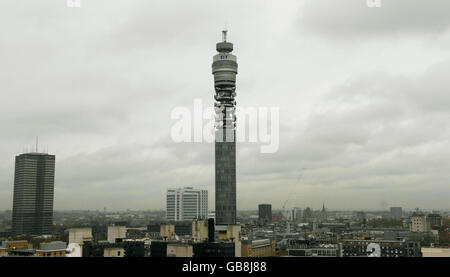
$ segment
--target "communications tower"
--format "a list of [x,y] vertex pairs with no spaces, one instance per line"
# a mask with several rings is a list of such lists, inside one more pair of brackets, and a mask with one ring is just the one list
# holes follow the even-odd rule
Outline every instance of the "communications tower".
[[238,66],[236,56],[231,53],[233,50],[233,44],[227,41],[227,32],[225,29],[222,33],[222,42],[216,43],[216,49],[218,53],[213,57],[212,72],[214,76],[215,100],[216,119],[215,126],[215,209],[216,225],[232,225],[236,224],[236,122],[236,117],[235,113],[236,103],[235,99],[236,95],[236,78]]

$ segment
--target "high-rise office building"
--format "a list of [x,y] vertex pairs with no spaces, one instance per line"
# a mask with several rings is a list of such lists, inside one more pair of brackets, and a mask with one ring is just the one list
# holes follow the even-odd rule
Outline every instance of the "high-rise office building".
[[302,212],[301,208],[295,207],[292,210],[292,214],[291,218],[293,222],[297,222],[301,221]]
[[215,130],[215,201],[216,225],[232,225],[236,224],[236,143],[235,139],[236,135],[236,120],[235,109],[236,103],[235,98],[236,80],[237,70],[238,66],[236,56],[230,53],[233,51],[233,44],[226,41],[227,31],[223,31],[223,41],[216,44],[216,49],[218,53],[213,57],[212,72],[214,76],[216,121]]
[[392,207],[391,206],[390,211],[391,218],[396,219],[401,219],[403,214],[402,211],[402,207]]
[[14,190],[13,201],[12,228],[12,232],[17,235],[22,234],[42,235],[52,233],[53,215],[54,188],[55,166],[55,156],[42,153],[27,153],[16,156],[15,165]]
[[442,227],[443,223],[443,219],[441,215],[437,213],[427,214],[427,222],[429,222],[430,227],[438,228]]
[[271,223],[272,221],[272,206],[269,204],[260,204],[258,205],[259,217],[259,222],[264,224],[267,223]]
[[171,189],[167,189],[167,220],[172,221],[181,221],[199,219],[207,219],[208,215],[208,191],[195,189],[191,187],[185,187],[187,188]]

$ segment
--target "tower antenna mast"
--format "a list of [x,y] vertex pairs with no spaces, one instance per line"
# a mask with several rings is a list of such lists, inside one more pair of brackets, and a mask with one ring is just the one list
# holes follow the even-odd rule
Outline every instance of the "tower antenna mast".
[[222,36],[223,42],[226,42],[227,36],[227,32],[228,32],[226,29],[222,31]]

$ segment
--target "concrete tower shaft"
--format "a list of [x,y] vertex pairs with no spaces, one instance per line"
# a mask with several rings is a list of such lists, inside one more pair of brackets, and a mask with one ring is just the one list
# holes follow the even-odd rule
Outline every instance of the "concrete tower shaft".
[[215,128],[215,180],[216,202],[216,225],[234,225],[236,222],[236,144],[235,140],[236,134],[236,122],[235,109],[236,103],[235,98],[236,80],[237,70],[238,66],[236,56],[230,53],[233,51],[233,44],[226,41],[227,31],[223,31],[223,41],[216,44],[217,54],[213,57],[212,72],[214,76],[216,121]]

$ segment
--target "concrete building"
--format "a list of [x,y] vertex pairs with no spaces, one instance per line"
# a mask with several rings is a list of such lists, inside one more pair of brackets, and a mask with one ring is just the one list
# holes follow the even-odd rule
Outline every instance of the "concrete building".
[[103,257],[123,257],[125,256],[125,252],[124,248],[120,247],[114,247],[112,248],[105,248],[104,250]]
[[236,78],[238,66],[236,56],[230,53],[233,51],[233,44],[227,41],[227,31],[223,31],[223,41],[216,44],[216,49],[218,53],[213,57],[212,72],[214,77],[216,121],[215,126],[215,201],[216,225],[236,225],[236,122],[235,108],[236,104],[235,98],[236,94]]
[[15,164],[14,189],[13,202],[12,225],[12,231],[14,235],[20,235],[24,234],[35,235],[43,235],[52,234],[53,218],[54,185],[55,171],[55,156],[42,153],[26,153],[16,156]]
[[423,257],[450,257],[450,248],[436,248],[426,247],[422,247],[421,249]]
[[132,241],[127,240],[122,242],[110,243],[106,241],[98,242],[87,242],[83,245],[82,250],[82,257],[145,257],[145,242],[136,240]]
[[[236,246],[234,243],[228,242],[205,242],[201,243],[197,243],[193,244],[193,248],[194,256],[192,257],[225,257],[229,258],[231,257],[235,257],[236,251]],[[239,258],[241,254],[239,250]]]
[[209,236],[208,220],[201,220],[197,221],[197,220],[192,222],[192,240],[195,242],[200,242],[207,241]]
[[428,232],[430,229],[429,223],[427,221],[427,217],[423,214],[419,213],[415,213],[411,216],[411,220],[410,231],[413,232]]
[[193,246],[189,244],[168,244],[167,247],[167,257],[193,257]]
[[240,235],[242,234],[240,225],[216,225],[216,229],[218,232],[218,236],[219,240],[226,241],[230,242],[235,244],[235,256],[233,257],[241,257],[242,250],[241,245],[242,236]]
[[7,249],[3,247],[0,246],[0,257],[7,257],[8,255]]
[[228,242],[210,242],[190,243],[172,242],[156,241],[152,241],[150,245],[150,257],[235,257],[235,244]]
[[342,240],[342,257],[368,257],[373,254],[375,249],[377,251],[379,257],[421,257],[422,255],[420,245],[420,243],[416,241],[400,240]]
[[29,241],[25,240],[17,240],[13,241],[3,241],[1,245],[3,247],[7,249],[18,249],[22,248],[23,249],[27,249],[32,248],[32,245],[27,242]]
[[275,240],[265,239],[261,239],[259,240],[247,241],[243,241],[242,244],[242,249],[241,256],[244,257],[271,257],[275,256],[275,248],[276,244]]
[[214,219],[215,221],[215,211],[212,211],[208,212],[208,217],[206,218],[210,219]]
[[60,241],[52,241],[54,242],[42,243],[40,245],[40,249],[36,250],[36,256],[43,257],[65,257],[67,245],[66,242]]
[[402,207],[391,207],[390,210],[390,214],[391,218],[396,219],[397,219],[397,220],[402,218],[403,214]]
[[181,238],[191,238],[192,236],[192,231],[193,221],[180,221],[174,223],[174,228],[175,234]]
[[268,224],[272,222],[272,208],[271,204],[259,204],[258,207],[258,219],[260,224]]
[[108,242],[113,243],[117,242],[116,241],[116,239],[125,239],[126,237],[127,230],[125,226],[108,226],[107,234],[107,238]]
[[301,221],[302,219],[302,212],[301,208],[295,207],[292,210],[292,221],[297,223]]
[[434,228],[438,228],[442,227],[443,223],[443,219],[441,215],[440,214],[432,213],[427,215],[427,221],[430,227]]
[[167,189],[167,221],[190,221],[196,219],[206,219],[208,216],[208,190],[199,190],[192,187],[185,187],[187,188],[171,189]]
[[89,242],[93,240],[92,232],[92,228],[72,228],[70,229],[69,230],[69,244],[75,243],[81,245],[82,245],[86,242]]
[[0,257],[17,256],[35,256],[35,252],[36,252],[33,248],[32,244],[28,243],[28,241],[24,240],[17,240],[15,241],[2,241],[0,245]]
[[317,244],[319,245],[304,246],[304,247],[289,249],[286,250],[287,254],[287,256],[300,257],[340,257],[341,253],[340,245],[336,244]]
[[164,224],[160,225],[160,236],[162,237],[163,241],[171,240],[171,239],[175,238],[175,225],[171,224]]

